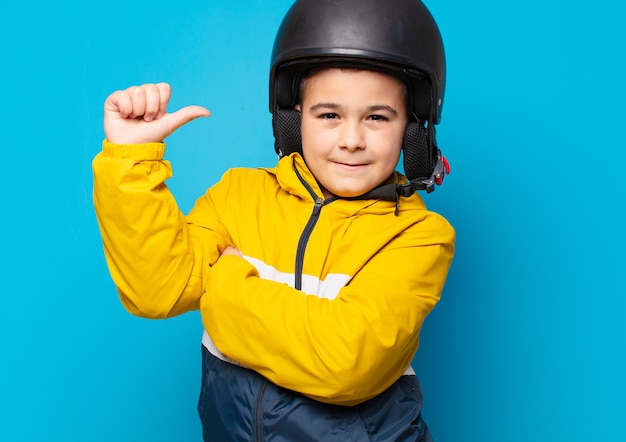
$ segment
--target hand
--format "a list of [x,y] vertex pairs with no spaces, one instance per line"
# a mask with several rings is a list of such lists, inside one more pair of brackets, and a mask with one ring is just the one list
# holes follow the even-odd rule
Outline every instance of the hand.
[[221,253],[220,258],[223,256],[227,255],[231,255],[235,256],[242,257],[242,255],[240,251],[236,248],[232,246],[227,246],[227,248]]
[[167,113],[166,109],[171,95],[171,86],[165,82],[156,84],[145,84],[141,86],[134,86],[127,89],[114,92],[106,99],[104,107],[104,129],[106,138],[109,142],[117,144],[138,144],[150,142],[160,142],[183,125],[199,117],[207,117],[211,114],[206,108],[199,106],[188,106],[172,113]]

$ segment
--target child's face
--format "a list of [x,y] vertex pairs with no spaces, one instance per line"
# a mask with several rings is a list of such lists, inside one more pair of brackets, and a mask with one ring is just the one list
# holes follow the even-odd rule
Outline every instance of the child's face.
[[305,81],[302,91],[302,104],[296,108],[301,111],[302,148],[305,161],[323,190],[325,198],[335,195],[345,197],[359,196],[374,188],[388,179],[394,171],[399,159],[407,118],[404,86],[399,80],[391,76],[371,71],[330,68],[317,73]]

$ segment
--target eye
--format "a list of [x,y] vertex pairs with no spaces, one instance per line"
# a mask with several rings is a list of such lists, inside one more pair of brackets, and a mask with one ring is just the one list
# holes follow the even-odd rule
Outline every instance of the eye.
[[325,113],[320,115],[320,118],[323,119],[329,120],[333,120],[338,118],[338,114],[330,112],[331,113]]
[[378,114],[373,114],[375,115],[371,115],[367,118],[373,121],[387,121],[389,120],[386,116]]

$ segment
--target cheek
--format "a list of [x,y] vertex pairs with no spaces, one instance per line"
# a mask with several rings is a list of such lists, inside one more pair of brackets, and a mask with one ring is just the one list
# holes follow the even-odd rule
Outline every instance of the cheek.
[[326,131],[321,128],[306,124],[301,127],[302,147],[306,158],[307,154],[310,157],[323,155],[332,148],[334,141],[332,132]]
[[400,156],[399,151],[395,150],[394,151],[390,151],[386,157],[386,163],[385,172],[390,174],[395,170],[398,165],[399,160]]
[[310,166],[313,165],[320,155],[319,142],[319,138],[311,136],[311,132],[304,128],[303,129],[301,134],[302,138],[302,151],[305,162]]
[[404,136],[404,132],[392,131],[389,132],[377,134],[376,145],[380,146],[380,150],[381,154],[392,159],[394,158],[398,158],[402,149],[403,140]]
[[301,138],[303,147],[311,145],[313,140],[312,135],[314,132],[313,128],[311,127],[311,123],[306,120],[307,119],[302,119],[300,125]]
[[396,134],[391,134],[388,136],[381,140],[381,146],[385,146],[379,152],[380,158],[385,165],[385,171],[393,172],[397,166],[400,158],[402,148],[403,136],[399,136]]

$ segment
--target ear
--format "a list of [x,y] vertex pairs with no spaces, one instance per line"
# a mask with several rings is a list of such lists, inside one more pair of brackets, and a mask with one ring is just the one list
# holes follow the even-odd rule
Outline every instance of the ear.
[[296,104],[294,107],[294,111],[295,110],[300,113],[301,113],[301,106],[300,104]]

